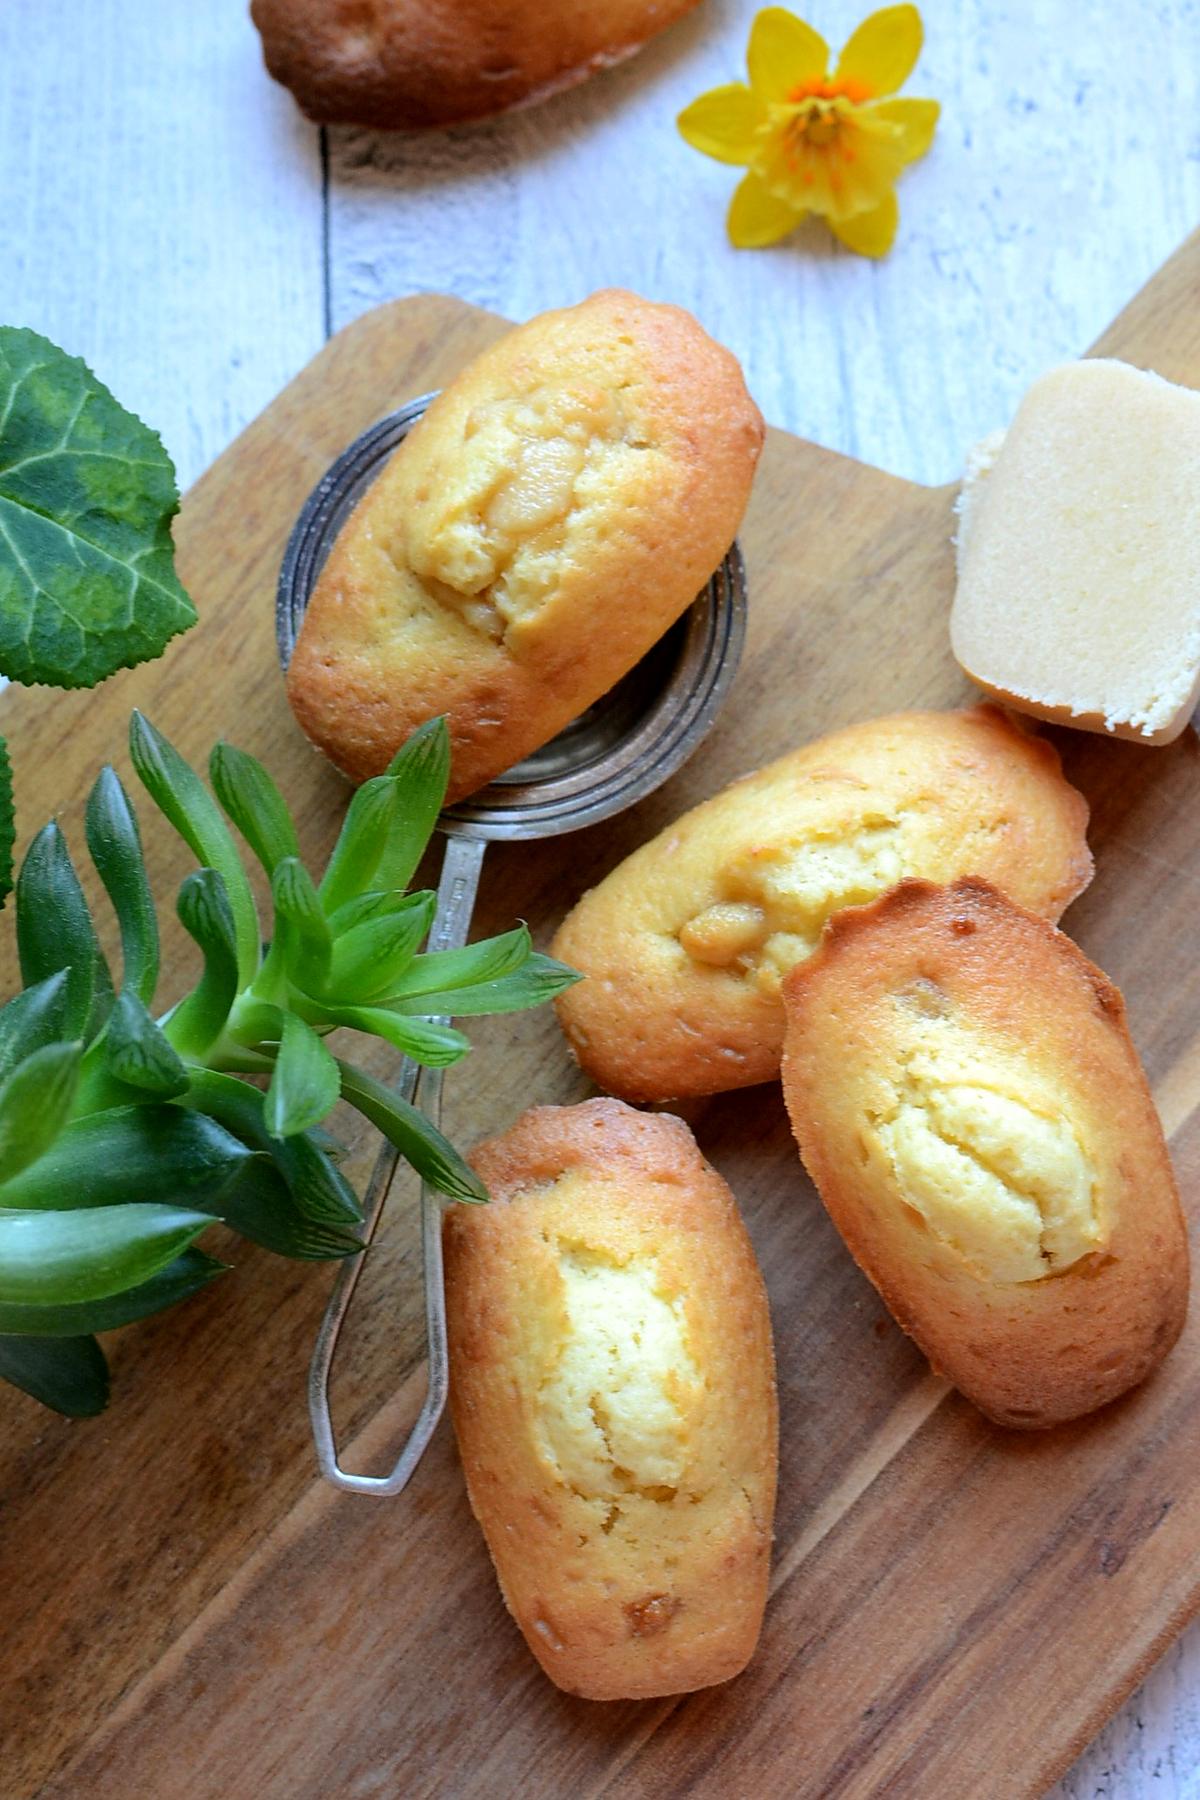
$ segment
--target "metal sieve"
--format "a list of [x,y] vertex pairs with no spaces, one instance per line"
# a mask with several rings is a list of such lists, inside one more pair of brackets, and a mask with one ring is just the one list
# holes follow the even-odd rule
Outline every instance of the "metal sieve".
[[[466,943],[486,844],[490,839],[537,839],[576,830],[621,812],[664,783],[694,751],[712,724],[740,661],[746,626],[745,568],[736,542],[689,609],[625,677],[542,748],[471,797],[443,811],[438,823],[447,840],[429,949],[452,949]],[[421,1217],[429,1381],[420,1414],[389,1476],[358,1475],[339,1466],[328,1386],[337,1343],[363,1263],[362,1253],[343,1261],[314,1349],[307,1393],[320,1472],[342,1489],[379,1495],[397,1494],[408,1483],[443,1412],[449,1387],[441,1235],[443,1201],[423,1185]],[[296,522],[283,558],[277,594],[276,625],[280,663],[287,669],[310,595],[335,538],[359,499],[435,396],[418,397],[368,429],[334,462],[310,495]],[[404,1060],[395,1087],[437,1126],[441,1112],[442,1072]],[[373,1239],[400,1156],[386,1144],[376,1162],[364,1201],[364,1251]]]

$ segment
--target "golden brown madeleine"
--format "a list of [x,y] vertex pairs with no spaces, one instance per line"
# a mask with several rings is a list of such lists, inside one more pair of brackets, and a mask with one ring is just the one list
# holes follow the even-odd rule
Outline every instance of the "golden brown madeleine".
[[471,364],[433,404],[347,521],[316,584],[289,671],[288,697],[307,735],[355,780],[379,773],[418,723],[447,712],[452,744],[451,800],[473,791],[541,745],[613,685],[689,605],[735,537],[749,494],[764,429],[735,360],[684,311],[612,289],[516,328]]
[[1188,1284],[1188,1245],[1168,1153],[1148,1085],[1129,1036],[1121,994],[1067,937],[977,879],[940,888],[910,880],[876,903],[833,918],[819,953],[785,981],[784,1092],[804,1162],[855,1259],[935,1366],[997,1423],[1028,1428],[1049,1426],[1091,1411],[1141,1381],[1172,1347],[1185,1319]]
[[1091,879],[1086,802],[1063,778],[1056,751],[989,705],[965,711],[907,713],[850,726],[788,754],[694,809],[621,864],[580,900],[557,934],[553,951],[587,976],[557,1002],[561,1024],[582,1067],[599,1085],[632,1100],[655,1101],[720,1091],[768,1080],[778,1072],[784,1021],[780,983],[789,970],[814,952],[827,919],[840,907],[867,902],[909,875],[938,881],[978,873],[1053,920]]
[[476,119],[539,100],[627,57],[648,39],[692,9],[697,0],[535,0],[252,0],[251,13],[263,39],[264,58],[271,74],[291,91],[306,115],[321,122],[346,122],[386,129],[429,128]]
[[506,1602],[544,1670],[561,1688],[594,1699],[636,1698],[690,1691],[740,1673],[755,1648],[765,1604],[776,1480],[777,1420],[771,1331],[765,1290],[745,1229],[727,1186],[703,1159],[686,1125],[669,1115],[642,1115],[615,1101],[598,1099],[575,1107],[536,1107],[471,1157],[493,1196],[485,1208],[455,1207],[445,1224],[452,1411],[472,1506],[486,1536]]

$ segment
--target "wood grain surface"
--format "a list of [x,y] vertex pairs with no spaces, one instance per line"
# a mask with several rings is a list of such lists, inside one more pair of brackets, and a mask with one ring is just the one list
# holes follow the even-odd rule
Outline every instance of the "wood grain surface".
[[[713,1099],[688,1109],[702,1147],[739,1195],[768,1280],[778,1345],[783,1445],[773,1593],[759,1655],[738,1683],[681,1701],[597,1706],[563,1697],[541,1677],[501,1605],[445,1430],[407,1495],[386,1503],[337,1494],[315,1479],[303,1403],[304,1368],[330,1274],[228,1243],[237,1270],[175,1313],[114,1335],[115,1407],[97,1423],[66,1424],[9,1391],[2,1399],[0,1580],[5,1624],[4,1795],[70,1797],[625,1795],[947,1796],[1037,1793],[1062,1770],[1200,1602],[1193,1547],[1200,1529],[1200,1325],[1192,1326],[1158,1378],[1095,1420],[1035,1439],[994,1430],[932,1375],[850,1262],[800,1168],[774,1086]],[[503,323],[432,297],[372,312],[336,339],[188,495],[178,529],[182,566],[203,622],[159,662],[79,697],[14,693],[5,701],[25,833],[56,809],[78,843],[78,802],[105,756],[124,769],[123,720],[136,702],[197,759],[220,732],[268,759],[297,803],[306,850],[316,857],[331,841],[346,791],[300,740],[285,707],[270,635],[274,573],[295,510],[334,452],[379,411],[444,380]],[[686,770],[629,816],[565,842],[489,852],[478,930],[526,916],[542,940],[578,891],[674,814],[735,774],[826,728],[902,706],[952,704],[967,694],[948,653],[951,491],[922,489],[778,433],[772,435],[743,535],[753,598],[747,656],[715,732]],[[1200,845],[1194,806],[1200,747],[1192,730],[1165,751],[1059,733],[1068,771],[1092,801],[1098,878],[1064,923],[1119,983],[1165,1119],[1189,1211],[1200,1175],[1200,975],[1193,948]],[[422,1383],[413,1209],[396,1203],[370,1263],[362,1312],[339,1379],[338,1411],[359,1460],[388,1460]],[[448,1080],[447,1127],[463,1141],[507,1123],[530,1099],[567,1100],[584,1094],[550,1018],[540,1014],[484,1024],[473,1057]],[[1200,240],[1193,240],[1107,334],[1103,348],[1200,385]],[[151,864],[164,901],[188,864],[156,830]]]

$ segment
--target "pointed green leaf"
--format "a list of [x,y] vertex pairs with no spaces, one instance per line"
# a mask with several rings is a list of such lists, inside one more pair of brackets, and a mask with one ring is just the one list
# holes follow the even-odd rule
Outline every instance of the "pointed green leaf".
[[43,1045],[62,1040],[65,1030],[65,1002],[68,988],[69,972],[60,970],[44,980],[22,991],[0,1009],[0,1079],[5,1076],[26,1057]]
[[148,1007],[152,1003],[159,973],[159,940],[156,914],[147,876],[136,817],[124,788],[114,769],[106,764],[91,791],[86,808],[86,834],[91,857],[115,911],[120,931],[123,961],[123,987],[134,992]]
[[[500,979],[522,967],[532,955],[532,941],[526,925],[521,924],[506,933],[452,950],[430,952],[415,958],[389,997],[422,996]],[[441,1009],[423,1004],[422,1011],[432,1014]]]
[[18,681],[70,688],[91,687],[111,674],[160,655],[169,640],[195,622],[195,610],[176,576],[170,523],[179,503],[173,468],[158,435],[125,410],[83,364],[31,330],[4,327],[0,329],[0,672]]
[[180,1057],[133,990],[127,988],[118,998],[110,1015],[103,1045],[106,1068],[114,1078],[158,1099],[167,1100],[182,1094],[188,1087],[188,1071]]
[[252,1152],[215,1120],[173,1104],[148,1104],[118,1107],[79,1118],[67,1125],[41,1157],[0,1187],[0,1208],[67,1210],[110,1207],[160,1194],[198,1208],[220,1194]]
[[130,750],[135,770],[153,800],[194,853],[200,863],[221,875],[235,924],[239,985],[248,985],[258,967],[261,950],[260,931],[252,889],[229,830],[215,801],[187,762],[149,721],[135,710],[130,723]]
[[0,1211],[0,1302],[45,1305],[78,1303],[100,1299],[142,1284],[170,1264],[212,1220],[205,1214],[160,1204],[118,1204],[84,1214],[77,1211]]
[[198,985],[163,1022],[163,1030],[171,1045],[184,1056],[202,1059],[222,1033],[239,989],[235,923],[222,876],[212,867],[193,872],[181,886],[177,904],[178,917],[205,957],[203,973]]
[[368,781],[355,793],[320,888],[321,901],[328,914],[370,889],[402,888],[407,886],[426,847],[444,801],[450,766],[449,735],[444,717],[424,723],[399,750],[386,774]]
[[0,1336],[0,1380],[7,1381],[48,1407],[68,1417],[92,1417],[103,1411],[109,1398],[109,1374],[103,1353],[93,1336],[53,1338]]
[[60,971],[68,971],[62,1028],[69,1035],[90,1042],[102,1028],[113,999],[112,983],[72,861],[58,826],[51,822],[35,837],[26,854],[17,882],[17,939],[22,979],[29,987]]
[[343,1097],[373,1123],[404,1156],[428,1185],[451,1198],[471,1202],[486,1202],[489,1196],[481,1180],[438,1129],[429,1122],[419,1110],[360,1069],[344,1061],[339,1061]]
[[389,1008],[403,1014],[464,1017],[509,1013],[542,1005],[582,979],[578,972],[548,957],[533,952],[520,969],[497,979],[409,997],[389,996],[386,1003]]
[[411,896],[408,904],[383,917],[365,920],[334,940],[326,992],[340,1004],[374,1000],[391,993],[410,966],[433,921],[437,898],[430,890]]
[[329,1007],[326,1014],[331,1022],[379,1037],[427,1067],[444,1067],[457,1063],[470,1049],[470,1042],[463,1034],[448,1026],[424,1019],[403,1017],[379,1007]]
[[345,903],[328,916],[330,929],[335,938],[346,934],[361,924],[370,920],[383,918],[410,905],[430,903],[436,907],[436,896],[432,890],[417,890],[410,894],[401,889],[371,890]]
[[67,1124],[78,1084],[82,1046],[77,1042],[45,1045],[16,1066],[0,1086],[0,1183],[8,1181],[44,1155]]
[[185,1300],[226,1270],[227,1266],[193,1247],[185,1250],[175,1260],[149,1280],[116,1295],[90,1301],[47,1306],[0,1303],[0,1333],[14,1333],[44,1337],[69,1337],[114,1329],[166,1309]]
[[300,856],[294,823],[276,784],[264,766],[254,757],[222,741],[212,750],[209,766],[210,779],[219,802],[247,842],[269,878],[283,858]]
[[295,1014],[284,1014],[281,1042],[265,1099],[264,1120],[271,1135],[278,1138],[295,1136],[323,1120],[336,1104],[340,1095],[340,1080],[336,1062],[321,1038]]
[[386,775],[369,779],[357,789],[351,801],[338,838],[318,890],[324,913],[329,916],[370,888],[385,885],[373,881],[391,824],[395,805],[395,785]]
[[348,1256],[364,1248],[359,1238],[349,1230],[334,1223],[313,1219],[301,1210],[278,1168],[265,1157],[255,1157],[213,1208],[230,1227],[252,1241],[275,1253],[304,1260],[320,1260]]
[[362,1210],[352,1187],[333,1163],[326,1145],[326,1134],[315,1130],[285,1138],[272,1137],[265,1126],[262,1092],[231,1075],[205,1070],[192,1071],[188,1100],[218,1122],[253,1149],[266,1152],[276,1166],[302,1213],[314,1220],[353,1226],[361,1221]]
[[272,944],[272,959],[301,990],[307,992],[323,988],[327,980],[332,950],[332,940],[327,919],[308,871],[298,859],[290,856],[278,865],[272,881],[276,936]]

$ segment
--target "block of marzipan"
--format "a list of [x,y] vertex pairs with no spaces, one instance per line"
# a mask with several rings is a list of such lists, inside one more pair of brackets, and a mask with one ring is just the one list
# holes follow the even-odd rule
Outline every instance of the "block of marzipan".
[[992,696],[1040,719],[1163,745],[1183,732],[1200,695],[1200,394],[1117,361],[1093,359],[1056,367],[1029,388],[1007,432],[984,441],[971,455],[959,503],[958,584],[950,622],[953,652],[966,673]]

